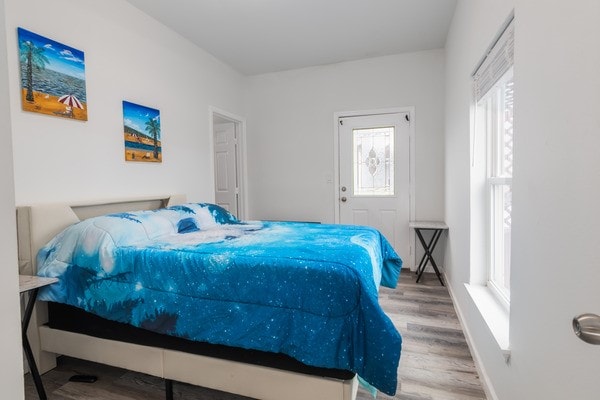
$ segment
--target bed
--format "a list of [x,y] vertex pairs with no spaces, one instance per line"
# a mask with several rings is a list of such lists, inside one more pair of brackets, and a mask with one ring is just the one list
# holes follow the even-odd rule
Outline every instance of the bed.
[[[116,323],[122,323],[195,342],[209,341],[226,347],[286,354],[311,367],[331,369],[330,373],[246,362],[242,359],[223,358],[218,354],[189,351],[157,341],[141,343],[45,324],[48,320],[47,308],[39,307],[35,319],[39,328],[30,333],[42,372],[53,367],[55,352],[147,373],[171,380],[181,381],[261,399],[353,399],[356,393],[357,378],[347,371],[356,372],[389,394],[396,390],[396,371],[400,348],[400,336],[376,305],[376,292],[379,282],[395,284],[401,261],[384,245],[380,254],[366,248],[364,241],[373,240],[373,230],[357,227],[347,238],[366,256],[358,255],[343,263],[332,262],[344,257],[322,253],[308,245],[288,254],[287,242],[293,242],[298,236],[316,238],[328,230],[340,228],[309,224],[271,223],[241,223],[212,205],[177,205],[184,201],[179,195],[164,198],[105,202],[98,204],[28,206],[17,209],[21,273],[36,273],[35,254],[55,235],[69,225],[68,231],[79,229],[88,233],[84,245],[96,258],[93,287],[85,289],[85,295],[75,291],[77,278],[63,272],[77,269],[64,267],[65,258],[70,267],[84,265],[89,259],[57,257],[73,240],[63,232],[62,242],[46,247],[40,254],[43,266],[40,274],[63,277],[62,281],[40,297],[47,300],[58,300]],[[121,258],[116,261],[94,243],[90,245],[89,236],[116,245]],[[366,270],[360,260],[366,257],[377,264],[390,257],[392,268]],[[319,239],[340,241],[345,232],[335,231],[335,235]],[[120,237],[122,226],[114,228],[113,220],[122,220],[127,232]],[[152,237],[151,245],[138,246],[139,239]],[[184,271],[181,280],[171,280],[175,270]],[[357,275],[364,275],[358,286],[351,286]],[[199,264],[202,268],[202,280],[195,281]],[[349,319],[362,321],[353,328],[348,326]],[[322,299],[334,298],[329,306],[322,306]],[[323,274],[312,278],[308,270],[319,271]],[[226,286],[215,278],[226,274]],[[138,229],[142,236],[132,235],[129,229]],[[147,292],[141,301],[136,292]],[[196,324],[191,314],[202,317]],[[257,287],[244,285],[252,279]],[[260,238],[260,246],[249,246]],[[314,351],[314,343],[320,343],[319,351]],[[175,230],[165,236],[164,228]],[[230,330],[236,321],[244,323]],[[301,286],[294,280],[310,282]],[[141,259],[144,269],[135,266]],[[158,211],[127,212],[141,209]],[[342,283],[350,281],[349,291]],[[297,292],[308,288],[308,295]],[[164,296],[179,295],[175,300]],[[202,237],[202,247],[195,244]],[[232,302],[225,295],[237,297]],[[243,275],[249,268],[251,277]],[[117,301],[110,300],[116,292]]]

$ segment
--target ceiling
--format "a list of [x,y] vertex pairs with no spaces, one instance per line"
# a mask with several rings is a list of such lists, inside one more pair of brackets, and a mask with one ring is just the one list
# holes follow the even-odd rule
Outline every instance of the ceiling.
[[131,4],[177,32],[244,75],[251,75],[401,53],[440,48],[444,47],[447,34],[457,0],[126,0]]

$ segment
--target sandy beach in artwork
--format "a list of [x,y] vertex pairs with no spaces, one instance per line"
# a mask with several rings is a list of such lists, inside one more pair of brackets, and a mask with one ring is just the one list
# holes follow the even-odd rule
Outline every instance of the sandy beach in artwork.
[[[154,147],[154,140],[146,137],[135,136],[135,135],[128,133],[124,133],[125,145],[125,157],[126,161],[133,161],[156,162],[162,162],[162,151],[159,150],[158,158],[154,158],[153,150],[147,150],[128,148],[127,145],[128,142],[135,143],[139,143],[150,146]],[[161,147],[161,142],[159,139],[158,144],[159,148]]]
[[23,110],[27,111],[68,118],[79,120],[87,121],[87,104],[82,101],[83,109],[71,108],[72,116],[66,105],[59,102],[58,97],[46,94],[41,92],[33,91],[34,97],[34,101],[32,102],[26,100],[27,89],[22,87],[22,106]]

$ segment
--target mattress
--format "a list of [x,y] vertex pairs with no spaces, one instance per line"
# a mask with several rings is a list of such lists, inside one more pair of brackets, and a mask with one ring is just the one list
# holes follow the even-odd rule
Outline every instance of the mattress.
[[351,379],[355,376],[354,372],[328,368],[320,368],[306,365],[287,355],[279,353],[272,353],[249,349],[245,349],[188,340],[173,336],[161,334],[127,324],[105,319],[76,307],[54,302],[48,302],[49,320],[47,324],[50,328],[87,335],[99,338],[174,350],[206,356],[279,369],[317,376],[345,380]]

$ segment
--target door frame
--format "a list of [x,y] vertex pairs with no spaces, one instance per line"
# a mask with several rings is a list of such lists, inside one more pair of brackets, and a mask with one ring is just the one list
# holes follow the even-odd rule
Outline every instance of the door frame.
[[247,184],[248,180],[247,171],[246,142],[246,119],[243,117],[218,108],[213,106],[209,106],[209,133],[210,161],[211,179],[213,190],[215,189],[215,163],[214,128],[214,116],[219,117],[235,124],[238,137],[237,153],[239,188],[239,194],[240,200],[239,204],[238,217],[240,220],[248,218],[248,207]]
[[[339,192],[340,181],[339,132],[339,118],[404,113],[409,114],[409,214],[409,220],[414,222],[416,213],[416,207],[414,199],[415,187],[415,156],[416,152],[415,139],[415,107],[413,106],[376,109],[349,111],[334,112],[333,119],[334,158],[333,191],[334,217],[334,223],[340,223]],[[414,270],[415,262],[415,235],[409,234],[409,239],[410,253],[404,262],[409,261],[412,265],[404,265]]]

